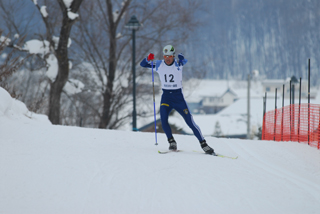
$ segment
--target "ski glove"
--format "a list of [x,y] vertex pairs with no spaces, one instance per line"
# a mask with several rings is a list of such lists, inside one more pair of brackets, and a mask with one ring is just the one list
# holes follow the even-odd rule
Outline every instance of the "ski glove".
[[153,53],[149,53],[148,58],[147,56],[147,61],[155,60],[154,59],[154,54]]
[[179,62],[179,66],[183,65],[184,55],[183,57],[182,53],[180,53],[178,54]]

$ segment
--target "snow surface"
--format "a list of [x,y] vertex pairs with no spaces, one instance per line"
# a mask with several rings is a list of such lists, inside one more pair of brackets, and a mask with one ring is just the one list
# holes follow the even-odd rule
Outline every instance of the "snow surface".
[[[0,88],[0,123],[1,125],[5,125],[5,120],[3,119],[8,119],[21,122],[24,123],[31,124],[29,123],[34,123],[39,124],[37,123],[46,124],[51,124],[51,123],[46,115],[37,114],[29,111],[26,106],[25,104],[18,100],[11,98],[11,97],[7,91],[1,87]],[[5,129],[1,128],[0,131],[0,142]]]
[[[0,213],[167,213],[298,213],[320,213],[320,151],[306,145],[293,142],[282,142],[220,139],[208,137],[207,142],[220,154],[240,157],[235,160],[205,155],[192,150],[202,151],[194,136],[175,135],[179,148],[184,151],[180,153],[158,154],[157,150],[167,150],[166,136],[162,134],[158,135],[159,146],[154,146],[154,133],[146,133],[92,129],[74,127],[54,126],[49,123],[46,116],[40,116],[29,112],[23,103],[11,98],[5,90],[0,87]],[[43,120],[34,119],[39,117]]]

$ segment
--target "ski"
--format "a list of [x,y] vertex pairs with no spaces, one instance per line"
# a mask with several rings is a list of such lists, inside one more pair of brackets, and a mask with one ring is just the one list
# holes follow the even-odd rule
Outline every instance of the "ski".
[[[238,156],[234,157],[224,155],[216,153],[213,153],[215,154],[211,154],[214,156],[223,158],[236,159],[238,158]],[[198,151],[193,150],[195,151],[194,152],[206,154],[206,153]]]
[[178,152],[182,152],[182,150],[175,150],[161,151],[159,149],[158,153],[160,154],[164,154]]
[[[237,156],[233,157],[220,154],[215,153],[211,155],[213,155],[214,156],[223,158],[236,159],[239,157]],[[178,152],[182,152],[182,150],[174,150],[162,151],[158,150],[158,153],[161,154],[173,153]],[[210,155],[210,154],[207,154],[203,152],[193,150],[195,151],[192,152],[195,152],[203,154]]]
[[223,158],[236,159],[238,158],[238,156],[234,157],[222,155],[220,154],[216,154],[215,156]]

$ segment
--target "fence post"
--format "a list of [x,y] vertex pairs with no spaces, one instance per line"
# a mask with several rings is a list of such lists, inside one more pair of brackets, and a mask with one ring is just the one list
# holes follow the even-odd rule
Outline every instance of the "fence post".
[[292,93],[291,79],[290,82],[290,121],[289,126],[290,134],[290,138],[289,138],[291,142],[291,133],[292,129],[291,131],[292,125],[292,110],[291,112],[292,104],[291,106],[292,102],[292,98],[291,95],[292,97],[291,91]]
[[308,145],[310,145],[310,58],[308,61]]
[[275,90],[275,109],[274,124],[274,140],[275,142],[276,130],[276,126],[277,112],[277,87]]
[[316,148],[320,149],[320,107],[319,110],[319,119],[318,132],[318,147]]
[[295,136],[295,83],[293,80],[292,84],[293,82],[292,87],[292,134],[295,138],[296,134]]
[[262,140],[265,140],[266,139],[265,136],[266,129],[265,122],[266,106],[267,98],[267,92],[265,92],[264,103],[263,119],[262,130]]
[[298,141],[300,144],[300,119],[301,105],[301,85],[302,79],[300,76],[300,80],[299,93],[299,106],[298,121]]
[[282,107],[282,113],[281,128],[281,141],[283,141],[283,127],[284,113],[284,98],[285,84],[283,84],[283,92]]

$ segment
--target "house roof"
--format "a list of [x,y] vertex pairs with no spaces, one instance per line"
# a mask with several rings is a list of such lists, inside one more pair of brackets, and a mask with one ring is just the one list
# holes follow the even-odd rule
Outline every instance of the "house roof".
[[[196,103],[200,102],[204,97],[221,97],[230,92],[239,98],[247,98],[247,81],[243,80],[242,81],[232,80],[204,80],[192,79],[184,84],[183,92],[187,102],[192,103],[190,102]],[[263,93],[263,88],[261,82],[256,82],[252,81],[251,83],[250,96],[253,97],[261,98]]]
[[227,91],[224,91],[226,92],[221,95],[222,98],[225,94],[230,93],[235,96],[238,96],[232,89],[228,88]]

